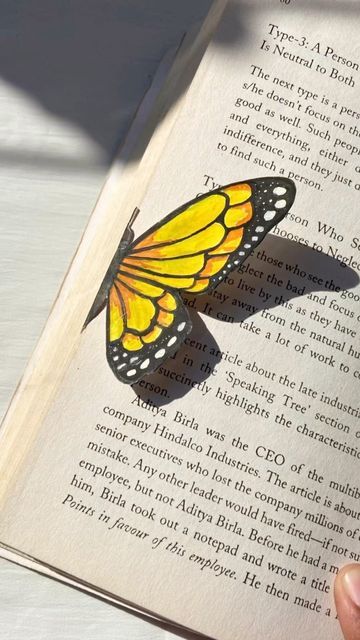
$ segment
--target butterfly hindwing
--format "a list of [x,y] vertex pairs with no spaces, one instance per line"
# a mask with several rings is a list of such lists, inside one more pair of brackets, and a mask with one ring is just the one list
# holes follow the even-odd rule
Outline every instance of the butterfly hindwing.
[[107,313],[107,360],[113,372],[118,379],[127,383],[135,383],[146,374],[153,372],[164,360],[172,356],[177,350],[192,327],[187,311],[178,293],[166,291],[160,287],[137,281],[120,276],[110,289]]
[[218,285],[230,272],[238,267],[264,238],[271,228],[287,214],[295,198],[295,187],[292,181],[284,178],[268,177],[228,185],[193,200],[170,214],[137,239],[121,253],[117,268],[113,269],[112,283],[108,291],[107,302],[107,360],[116,377],[124,382],[133,383],[154,370],[166,359],[175,353],[191,328],[191,323],[179,292],[198,294],[206,293]]

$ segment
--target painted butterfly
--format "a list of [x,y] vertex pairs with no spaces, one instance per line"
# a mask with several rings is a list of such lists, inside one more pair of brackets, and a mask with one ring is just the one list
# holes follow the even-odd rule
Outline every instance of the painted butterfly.
[[122,382],[132,384],[153,371],[167,358],[174,354],[193,327],[179,292],[199,295],[209,292],[219,284],[230,271],[238,268],[265,236],[288,212],[295,198],[295,185],[291,180],[279,177],[267,177],[227,185],[194,199],[172,212],[134,241],[132,227],[134,214],[128,225],[85,322],[84,327],[107,306],[107,325],[106,348],[107,359],[113,373]]

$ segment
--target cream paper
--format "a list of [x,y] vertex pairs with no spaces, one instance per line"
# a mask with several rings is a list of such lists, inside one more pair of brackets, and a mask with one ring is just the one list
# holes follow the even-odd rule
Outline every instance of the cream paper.
[[266,175],[283,175],[296,181],[297,197],[290,214],[242,266],[210,295],[186,300],[195,327],[173,360],[132,388],[117,382],[106,363],[104,312],[83,332],[57,395],[18,474],[16,485],[4,496],[0,532],[3,545],[147,611],[220,640],[247,637],[287,638],[301,629],[302,637],[336,638],[340,636],[331,594],[332,579],[342,564],[359,558],[360,517],[358,475],[360,433],[357,392],[360,375],[358,338],[360,247],[357,207],[360,184],[358,87],[360,80],[357,41],[359,18],[348,3],[343,11],[321,2],[231,3],[205,55],[170,134],[145,195],[137,203],[141,212],[136,224],[137,235],[185,201],[220,184]]

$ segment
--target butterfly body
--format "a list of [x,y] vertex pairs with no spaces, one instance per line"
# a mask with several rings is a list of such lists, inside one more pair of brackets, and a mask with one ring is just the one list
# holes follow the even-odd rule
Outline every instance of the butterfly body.
[[107,310],[107,329],[106,350],[109,366],[119,380],[132,384],[153,371],[166,359],[175,353],[193,327],[180,293],[199,295],[210,292],[233,270],[237,268],[263,239],[271,228],[287,214],[295,198],[295,186],[291,180],[271,177],[230,184],[190,201],[167,216],[135,240],[129,225],[114,257],[87,318],[85,326],[106,306]]

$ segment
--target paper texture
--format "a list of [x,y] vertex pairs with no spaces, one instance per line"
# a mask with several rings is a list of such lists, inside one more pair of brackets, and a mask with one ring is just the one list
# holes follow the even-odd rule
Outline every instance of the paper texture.
[[290,214],[239,269],[233,272],[210,295],[185,298],[195,327],[174,359],[133,387],[117,382],[105,360],[105,313],[100,314],[82,334],[59,391],[16,478],[16,486],[5,496],[0,532],[3,544],[146,610],[220,640],[245,636],[284,639],[301,628],[302,637],[340,638],[330,587],[337,570],[345,562],[359,560],[360,520],[358,473],[360,453],[359,405],[356,398],[360,374],[358,341],[360,246],[357,207],[360,183],[358,19],[357,13],[320,4],[274,2],[230,5],[205,55],[158,161],[145,195],[136,202],[141,211],[135,225],[137,235],[184,202],[219,185],[266,175],[283,175],[296,181],[297,196]]

